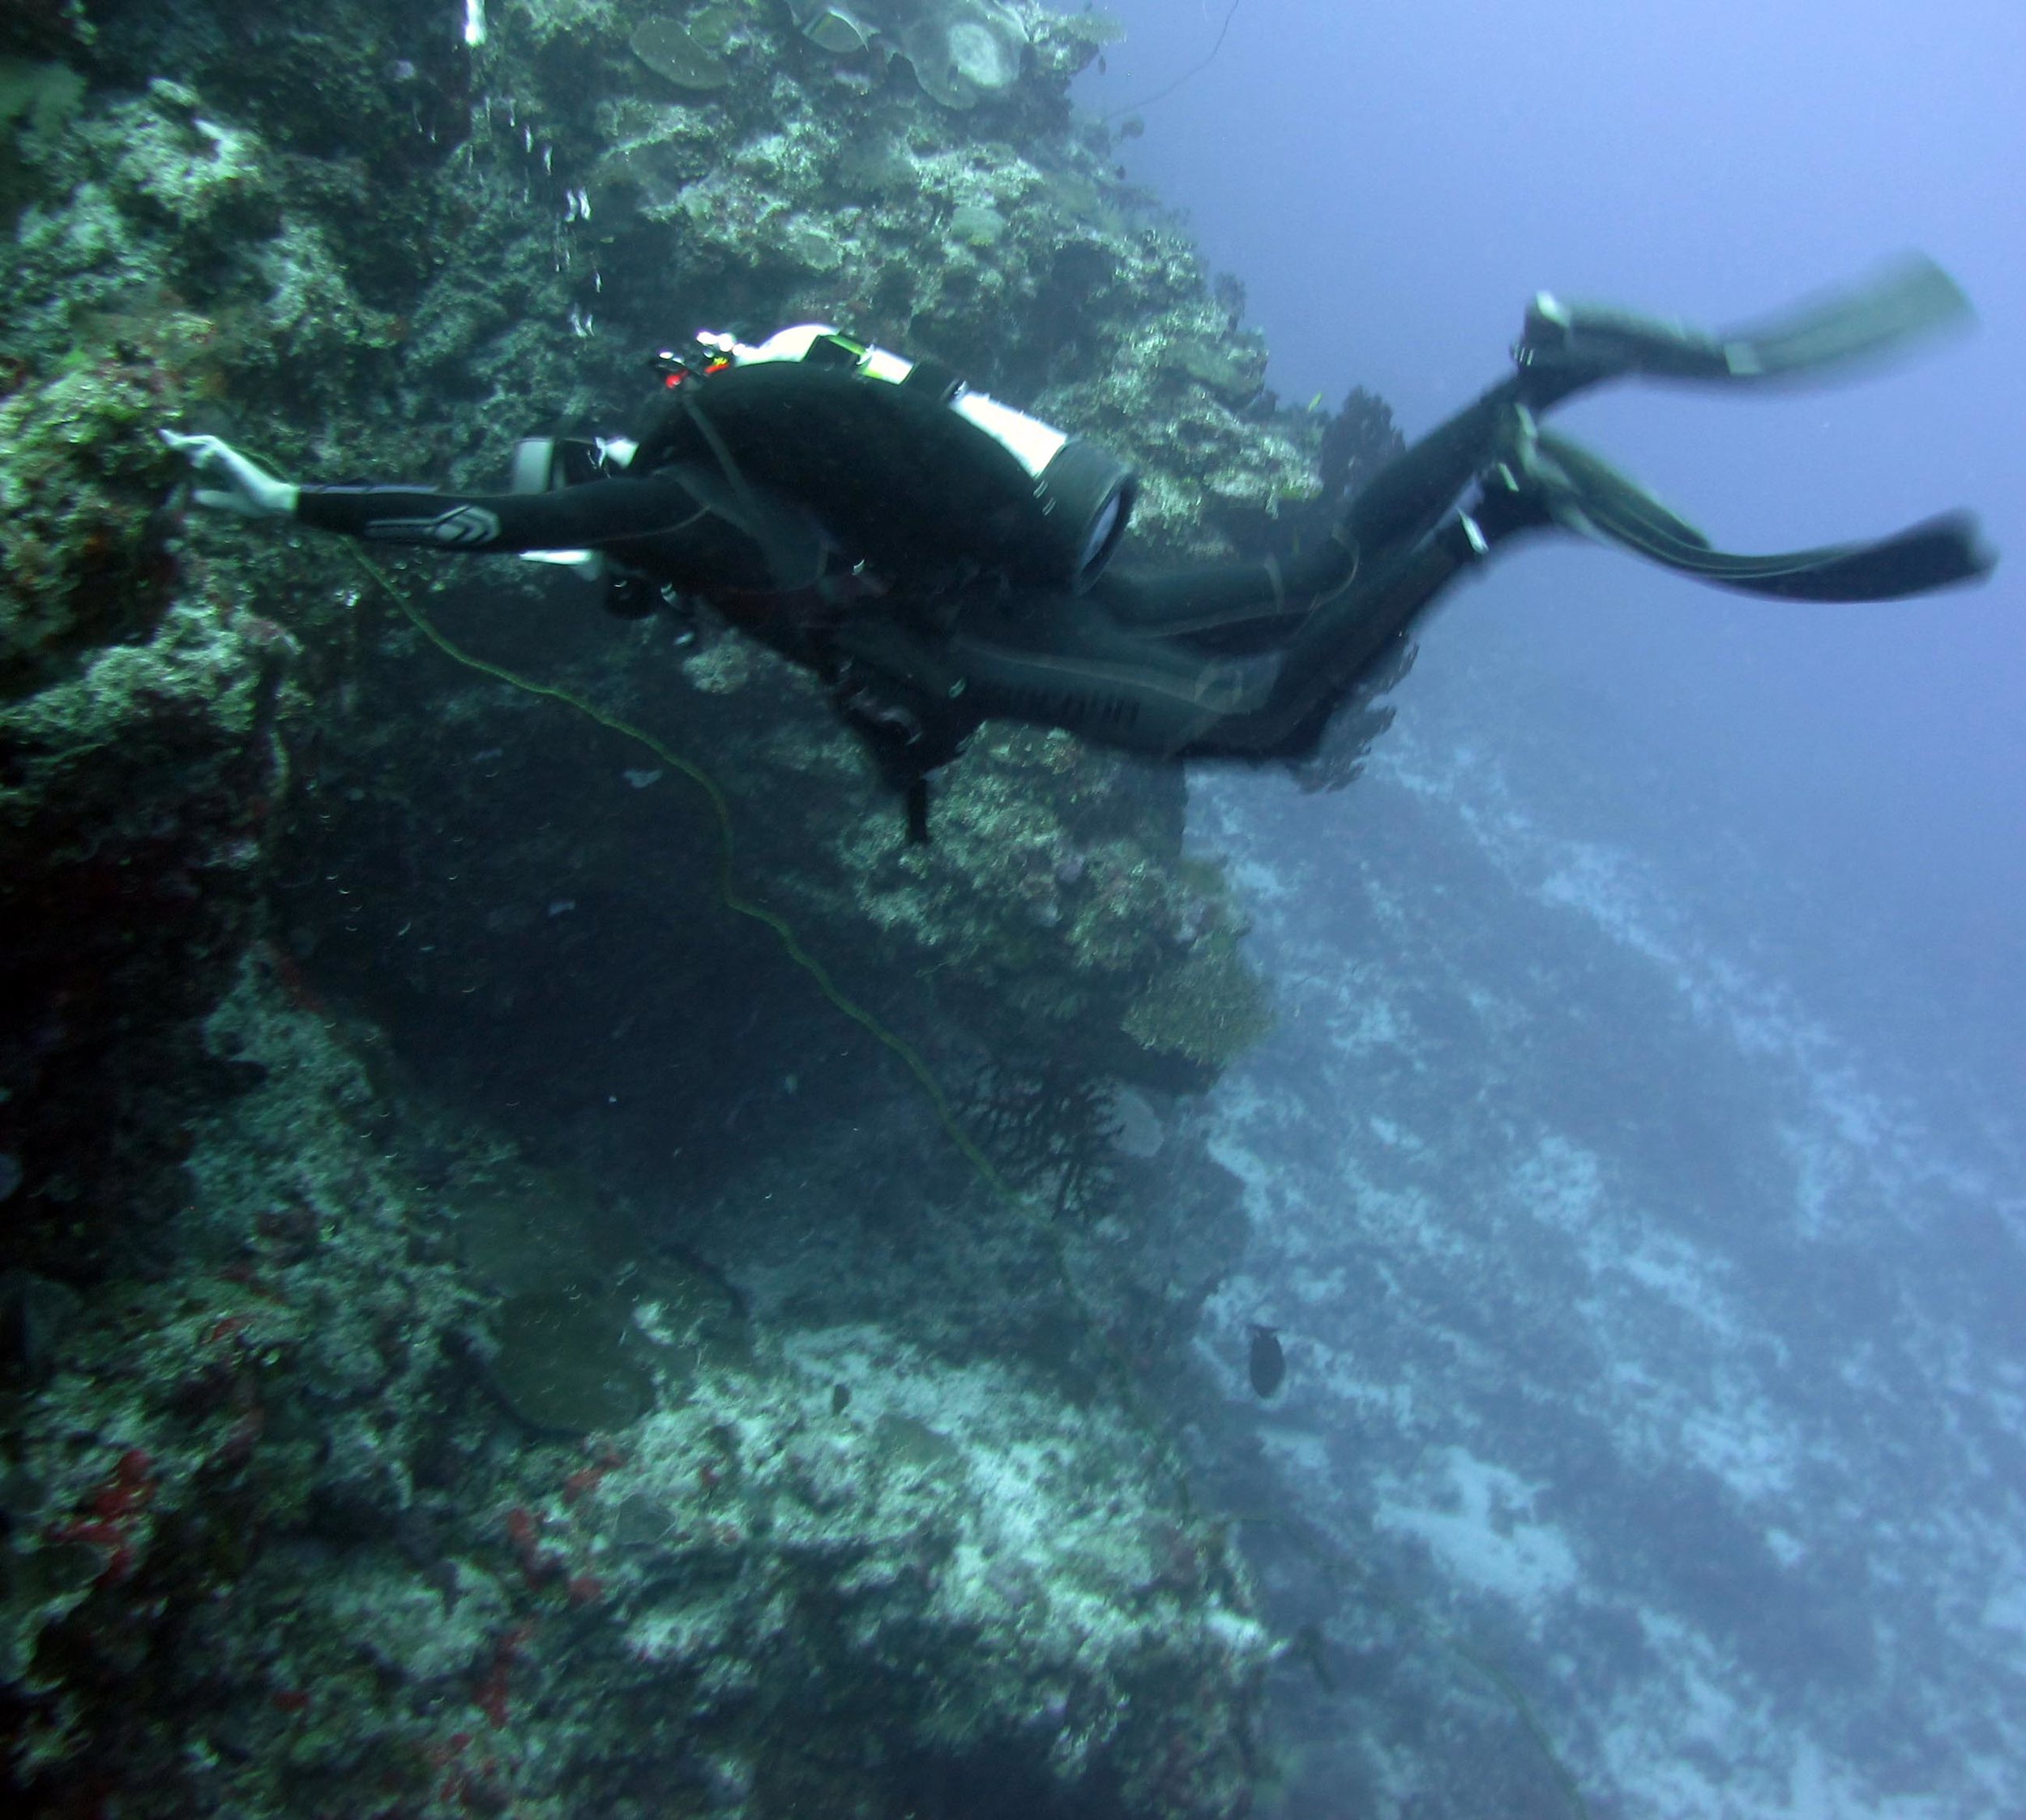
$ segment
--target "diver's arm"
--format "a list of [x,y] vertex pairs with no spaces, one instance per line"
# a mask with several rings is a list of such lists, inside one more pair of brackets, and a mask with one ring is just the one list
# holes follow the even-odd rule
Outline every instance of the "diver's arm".
[[190,498],[199,506],[251,518],[288,517],[293,514],[300,489],[272,474],[221,438],[207,434],[186,434],[165,429],[159,432],[163,442],[189,459],[195,483]]
[[547,493],[464,494],[400,486],[304,486],[297,489],[293,515],[300,523],[375,542],[405,544],[469,551],[516,552],[581,548],[622,549],[628,541],[662,536],[699,519],[698,501],[672,476],[658,474],[641,478],[608,477]]
[[254,518],[284,518],[318,528],[373,540],[470,551],[514,552],[579,548],[611,548],[680,531],[705,515],[694,494],[672,473],[605,478],[549,492],[463,494],[405,486],[302,486],[283,481],[219,438],[163,432],[163,440],[189,458],[196,482],[191,498],[200,506]]

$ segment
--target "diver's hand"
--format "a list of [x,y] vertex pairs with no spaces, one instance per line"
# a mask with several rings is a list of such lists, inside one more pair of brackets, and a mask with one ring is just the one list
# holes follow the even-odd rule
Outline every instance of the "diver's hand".
[[207,509],[225,511],[254,518],[293,516],[300,489],[275,477],[223,440],[211,435],[186,435],[164,429],[160,433],[167,446],[188,456],[198,485],[191,494],[196,504]]

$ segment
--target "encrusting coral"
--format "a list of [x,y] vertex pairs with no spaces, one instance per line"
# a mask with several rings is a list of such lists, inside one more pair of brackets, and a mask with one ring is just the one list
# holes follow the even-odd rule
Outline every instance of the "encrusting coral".
[[838,53],[881,50],[905,57],[925,92],[945,107],[962,109],[1007,91],[1019,79],[1029,39],[1019,12],[998,0],[789,0],[790,8],[804,33],[827,49]]
[[294,476],[491,481],[515,437],[547,420],[638,421],[639,352],[707,326],[819,319],[958,365],[980,388],[1115,443],[1146,472],[1142,554],[1228,549],[1314,490],[1318,425],[1263,392],[1263,349],[1208,287],[1186,237],[1122,185],[1066,90],[1107,28],[1020,0],[868,6],[856,49],[780,5],[492,0],[477,45],[393,0],[334,0],[311,20],[185,0],[68,28],[10,15],[0,50],[62,61],[0,114],[12,237],[0,244],[0,1181],[9,1329],[0,1666],[17,1781],[107,1790],[125,1812],[628,1811],[644,1779],[681,1813],[1088,1811],[1214,1818],[1242,1809],[1269,1645],[1228,1536],[1190,1513],[1130,1376],[1180,1357],[1201,1301],[1243,1242],[1236,1195],[1180,1106],[1257,1027],[1222,884],[1180,861],[1181,781],[1045,732],[992,729],[943,781],[932,845],[915,849],[807,679],[720,631],[608,621],[571,580],[523,566],[397,564],[391,581],[449,632],[703,759],[732,804],[738,886],[788,916],[841,985],[961,1096],[995,1055],[1058,1057],[1069,1109],[1135,1096],[1131,1146],[1078,1112],[1076,1165],[1106,1191],[1061,1225],[989,1190],[905,1073],[718,897],[712,823],[658,758],[557,707],[449,666],[337,545],[179,521],[157,426],[220,427]]

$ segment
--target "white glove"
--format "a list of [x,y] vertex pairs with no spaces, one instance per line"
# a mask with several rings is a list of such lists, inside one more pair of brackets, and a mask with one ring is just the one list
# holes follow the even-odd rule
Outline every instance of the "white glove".
[[300,489],[275,477],[219,438],[209,435],[184,435],[165,429],[159,433],[168,446],[186,455],[199,483],[191,495],[198,506],[254,518],[293,516]]

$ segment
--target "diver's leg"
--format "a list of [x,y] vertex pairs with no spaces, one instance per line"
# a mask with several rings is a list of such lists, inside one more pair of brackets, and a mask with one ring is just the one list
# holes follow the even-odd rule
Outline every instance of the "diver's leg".
[[1680,323],[1604,307],[1564,305],[1544,292],[1531,304],[1514,357],[1517,371],[1415,443],[1381,472],[1349,506],[1334,540],[1353,560],[1382,561],[1427,535],[1475,476],[1496,459],[1527,412],[1537,417],[1584,390],[1613,378],[1635,375],[1704,383],[1749,384],[1822,373],[1887,353],[1968,319],[1969,305],[1951,280],[1931,262],[1915,255],[1862,285],[1805,305],[1767,323],[1712,334]]
[[1493,387],[1409,446],[1382,469],[1349,502],[1331,537],[1337,574],[1303,575],[1296,579],[1322,592],[1363,565],[1383,564],[1418,544],[1442,521],[1472,481],[1495,461],[1512,438],[1524,412],[1539,413],[1590,387],[1632,370],[1624,363],[1575,350],[1564,357],[1524,361],[1515,375]]
[[1028,596],[1010,603],[974,602],[967,607],[943,649],[943,659],[962,678],[964,709],[981,720],[1008,720],[1064,728],[1097,744],[1158,756],[1173,756],[1226,716],[1253,711],[1267,701],[1280,673],[1277,652],[1246,658],[1199,650],[1113,619],[1101,602],[1087,596]]
[[[1105,577],[1084,602],[1054,601],[1028,623],[959,636],[975,712],[1070,726],[1102,742],[1172,754],[1277,756],[1308,740],[1358,680],[1393,659],[1412,626],[1459,575],[1512,535],[1553,524],[1606,540],[1723,586],[1814,598],[1880,598],[1981,576],[1990,566],[1966,519],[1939,519],[1881,543],[1749,559],[1711,550],[1699,532],[1593,457],[1537,430],[1536,416],[1596,384],[1632,373],[1694,382],[1745,382],[1818,371],[1887,351],[1962,317],[1968,306],[1939,268],[1916,259],[1879,280],[1757,328],[1709,335],[1674,323],[1537,298],[1515,353],[1517,370],[1409,447],[1357,496],[1323,549],[1291,559]],[[1211,657],[1169,641],[1300,621],[1270,656],[1248,660]],[[1481,490],[1468,511],[1453,507],[1474,480]]]
[[[1523,373],[1496,385],[1425,436],[1383,468],[1349,503],[1331,536],[1345,577],[1361,566],[1384,563],[1425,538],[1507,440],[1517,408],[1528,403],[1532,381]],[[1601,371],[1585,383],[1610,376]]]
[[1311,753],[1331,717],[1361,686],[1402,673],[1411,655],[1405,647],[1413,629],[1460,575],[1486,561],[1493,551],[1520,534],[1552,528],[1556,522],[1540,495],[1508,464],[1494,463],[1481,476],[1476,497],[1417,544],[1374,566],[1361,566],[1353,584],[1319,602],[1297,631],[1280,647],[1272,687],[1257,705],[1226,716],[1178,752],[1178,756],[1261,759],[1298,758]]
[[1297,623],[1306,611],[1313,589],[1299,590],[1289,583],[1289,565],[1274,557],[1259,560],[1204,564],[1161,570],[1118,564],[1107,569],[1084,597],[1112,622],[1152,638],[1182,638]]
[[[1522,374],[1494,387],[1386,465],[1349,505],[1329,537],[1315,549],[1285,558],[1150,571],[1122,566],[1102,575],[1088,596],[1118,623],[1156,635],[1203,634],[1278,622],[1292,625],[1311,613],[1316,601],[1354,585],[1360,571],[1380,566],[1425,536],[1471,483],[1512,440],[1520,412],[1545,375]],[[1571,374],[1557,374],[1558,398],[1577,388]]]
[[1358,574],[1353,583],[1321,599],[1284,647],[1277,685],[1259,709],[1229,717],[1187,750],[1190,755],[1292,755],[1310,747],[1332,711],[1358,683],[1394,661],[1414,625],[1461,572],[1486,559],[1495,548],[1524,532],[1556,527],[1603,542],[1712,584],[1760,596],[1832,601],[1892,600],[1982,579],[1996,563],[1968,514],[1947,514],[1884,539],[1764,556],[1740,556],[1713,549],[1699,531],[1579,445],[1538,429],[1529,409],[1509,405],[1494,458],[1480,472],[1476,498],[1412,548]]
[[[1412,626],[1462,570],[1481,562],[1496,545],[1523,531],[1551,525],[1551,517],[1506,468],[1494,464],[1472,504],[1413,547],[1357,568],[1323,593],[1296,597],[1263,587],[1257,563],[1146,577],[1128,592],[1105,583],[1083,597],[982,604],[967,609],[944,656],[964,675],[966,708],[981,719],[1011,719],[1065,728],[1099,744],[1165,756],[1282,757],[1306,749],[1336,705],[1362,680],[1398,662]],[[1188,635],[1236,626],[1248,615],[1263,626],[1277,617],[1286,627],[1269,648],[1249,656],[1224,655],[1182,642]],[[1114,617],[1112,605],[1122,599],[1139,611]],[[1165,614],[1148,612],[1149,593],[1166,607]]]
[[1917,256],[1868,284],[1802,307],[1770,323],[1713,334],[1614,309],[1562,304],[1544,292],[1532,301],[1513,356],[1517,370],[1410,446],[1359,492],[1322,546],[1287,560],[1209,566],[1156,575],[1125,570],[1097,584],[1109,611],[1120,622],[1161,633],[1186,634],[1292,618],[1309,601],[1351,586],[1360,570],[1382,568],[1427,537],[1473,481],[1532,432],[1532,420],[1592,386],[1633,374],[1695,382],[1746,383],[1819,372],[1895,349],[1965,318],[1968,308],[1960,291],[1939,268]]
[[[1525,486],[1518,465],[1497,459],[1530,423],[1511,382],[1444,426],[1427,461],[1450,472],[1448,498],[1476,480],[1479,491],[1471,506],[1415,543],[1359,560],[1350,549],[1325,574],[1268,563],[1207,566],[1174,572],[1107,575],[1084,597],[981,604],[966,610],[947,655],[965,677],[968,710],[982,718],[1009,718],[1065,727],[1101,743],[1169,755],[1280,757],[1310,742],[1335,705],[1363,679],[1397,660],[1410,627],[1464,569],[1474,566],[1508,537],[1555,523],[1537,490]],[[1244,630],[1273,642],[1248,657],[1203,648],[1217,634]]]

